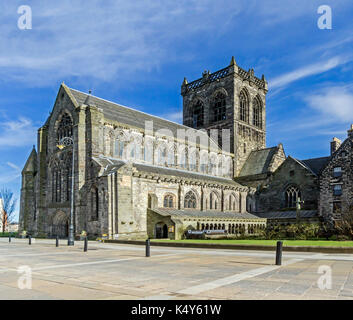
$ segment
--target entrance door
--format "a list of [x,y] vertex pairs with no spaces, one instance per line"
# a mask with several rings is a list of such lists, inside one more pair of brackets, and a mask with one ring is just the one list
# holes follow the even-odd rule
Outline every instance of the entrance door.
[[168,238],[168,226],[165,224],[163,227],[163,238]]
[[66,238],[68,237],[68,217],[64,212],[60,211],[56,213],[53,219],[52,230],[51,234],[53,237]]
[[68,222],[65,222],[67,223],[57,225],[53,225],[52,232],[52,233],[54,237],[58,236],[60,238],[67,238],[68,236]]
[[161,223],[157,223],[155,227],[155,236],[157,239],[168,238],[168,226],[165,224]]

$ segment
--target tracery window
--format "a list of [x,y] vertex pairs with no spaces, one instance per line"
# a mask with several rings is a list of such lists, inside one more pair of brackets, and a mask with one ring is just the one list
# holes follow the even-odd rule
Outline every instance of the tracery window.
[[253,125],[259,128],[262,128],[262,106],[260,101],[258,97],[256,97],[253,102]]
[[57,141],[59,142],[62,138],[67,137],[72,137],[73,135],[73,125],[71,117],[66,113],[64,113],[60,121],[57,131]]
[[298,198],[301,198],[301,193],[298,187],[294,186],[291,186],[287,188],[285,192],[285,207],[288,208],[296,208]]
[[198,100],[194,105],[192,111],[192,124],[194,128],[197,128],[203,126],[204,122],[204,106],[201,100]]
[[249,103],[247,95],[244,90],[242,91],[241,92],[239,97],[240,105],[240,120],[245,122],[249,123]]
[[174,208],[174,196],[169,194],[165,196],[164,199],[164,207],[167,208]]
[[184,208],[196,208],[196,204],[197,202],[196,197],[194,193],[195,192],[190,191],[185,195],[184,200]]
[[219,121],[226,120],[226,98],[224,94],[222,93],[218,93],[215,98],[214,101],[214,121],[217,122]]

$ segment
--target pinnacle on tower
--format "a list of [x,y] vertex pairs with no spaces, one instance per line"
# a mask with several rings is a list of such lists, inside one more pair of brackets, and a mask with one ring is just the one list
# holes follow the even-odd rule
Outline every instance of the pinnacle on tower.
[[236,65],[236,62],[234,56],[232,56],[230,64],[230,66]]

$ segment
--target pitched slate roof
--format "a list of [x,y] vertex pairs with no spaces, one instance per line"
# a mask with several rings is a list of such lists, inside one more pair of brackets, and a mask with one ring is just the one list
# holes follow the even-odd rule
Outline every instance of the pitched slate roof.
[[224,183],[231,185],[235,187],[246,188],[230,178],[220,177],[189,171],[172,168],[163,167],[144,164],[134,163],[133,165],[137,170],[147,172],[154,173],[162,175],[167,175],[180,177],[192,179],[197,179],[203,181],[211,182]]
[[273,148],[269,148],[253,151],[251,152],[243,167],[240,172],[239,177],[241,177],[262,174],[267,173],[269,170],[269,166],[273,158],[278,150],[278,147],[271,147]]
[[[212,149],[219,149],[218,144],[211,139],[209,137],[206,132],[198,130],[155,116],[109,101],[79,91],[66,86],[66,89],[68,89],[78,105],[89,103],[103,110],[104,117],[118,122],[124,124],[145,130],[145,121],[153,121],[153,130],[155,132],[161,129],[169,129],[175,138],[177,137],[177,129],[190,130],[199,136],[205,137],[205,139],[199,139],[207,141],[207,147],[209,143]],[[206,146],[203,141],[199,141],[202,145]]]
[[330,157],[322,157],[320,158],[316,158],[304,160],[300,160],[301,162],[317,175],[321,173],[322,169],[323,169],[330,159]]
[[[141,172],[153,173],[161,175],[170,176],[174,176],[183,178],[188,179],[197,179],[206,182],[212,182],[225,184],[240,188],[248,188],[241,185],[230,178],[220,177],[194,172],[172,168],[163,167],[140,163],[132,163],[132,166]],[[103,176],[106,176],[117,171],[118,169],[127,164],[127,162],[120,160],[103,156],[98,157],[93,157],[93,160],[99,165],[104,168]]]
[[208,211],[203,211],[191,209],[181,210],[170,208],[153,208],[151,210],[163,216],[171,216],[181,218],[206,218],[229,219],[253,219],[255,220],[264,219],[249,213],[226,212]]
[[[296,211],[292,210],[294,211],[280,211],[274,212],[260,213],[256,213],[256,216],[263,218],[272,219],[296,219]],[[318,217],[318,212],[315,210],[301,210],[300,213],[300,217],[303,218],[311,218]]]

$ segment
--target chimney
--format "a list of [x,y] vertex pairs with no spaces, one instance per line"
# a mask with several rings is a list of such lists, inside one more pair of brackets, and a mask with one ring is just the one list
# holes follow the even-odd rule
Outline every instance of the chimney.
[[337,151],[341,144],[341,140],[336,137],[335,136],[330,144],[331,144],[331,155]]
[[353,125],[352,123],[349,131],[348,129],[348,138],[349,138],[353,139]]

